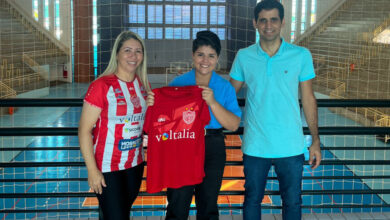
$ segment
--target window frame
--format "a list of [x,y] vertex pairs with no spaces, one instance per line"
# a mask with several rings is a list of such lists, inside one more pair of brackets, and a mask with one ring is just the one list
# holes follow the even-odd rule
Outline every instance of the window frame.
[[[145,1],[137,0],[129,0],[126,9],[126,15],[125,24],[127,29],[135,31],[143,29],[144,33],[143,38],[149,40],[176,40],[180,39],[187,40],[194,39],[195,34],[196,34],[195,30],[218,30],[216,34],[220,37],[221,40],[225,40],[227,37],[226,25],[227,21],[226,11],[227,11],[227,0],[159,0],[143,0]],[[189,17],[190,20],[188,24],[179,23],[166,24],[166,5],[181,6],[190,6],[189,9],[190,14]],[[136,22],[138,23],[130,23],[130,5],[143,5],[145,9],[144,14],[144,23]],[[195,6],[207,6],[207,20],[205,24],[203,24],[194,22],[194,10]],[[149,18],[148,14],[149,10],[149,6],[162,6],[162,22],[158,23],[155,16],[153,23],[149,23]],[[223,15],[223,22],[219,21],[220,16],[216,15],[216,20],[215,24],[211,24],[210,15],[211,7],[215,6],[219,9],[219,6],[223,6],[224,10]],[[189,38],[184,36],[188,36],[187,32],[184,32],[186,35],[179,38],[175,37],[175,31],[172,32],[173,38],[167,38],[166,29],[170,28],[175,29],[180,28],[189,29]],[[155,31],[154,37],[150,38],[149,28],[162,28],[162,38],[158,38]]]

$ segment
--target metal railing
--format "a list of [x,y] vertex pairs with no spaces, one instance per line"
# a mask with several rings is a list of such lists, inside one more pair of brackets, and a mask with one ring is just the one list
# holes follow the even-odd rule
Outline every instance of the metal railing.
[[[0,127],[0,136],[77,136],[77,127]],[[0,107],[82,107],[82,99],[0,99]],[[383,135],[390,134],[390,128],[388,125],[381,127],[319,127],[319,135]],[[318,107],[340,107],[344,108],[351,107],[359,107],[363,108],[372,107],[390,108],[390,100],[354,100],[342,99],[338,100],[330,99],[318,99]],[[47,198],[70,198],[95,197],[95,194],[91,192],[54,192],[50,193],[0,193],[0,199]],[[390,194],[390,188],[376,189],[352,189],[348,190],[344,189],[330,190],[303,190],[302,195],[354,195],[377,194],[385,195]],[[0,168],[39,167],[83,167],[85,162],[18,162],[13,161],[0,163]],[[363,179],[380,180],[390,180],[390,175],[357,175],[347,176],[339,175],[331,176],[326,175],[322,176],[304,176],[303,180],[359,180]],[[357,208],[390,208],[390,205],[386,203],[380,204],[340,204],[308,205],[304,204],[301,208],[308,209]],[[6,209],[0,210],[0,213],[29,213],[76,212],[81,213],[86,212],[97,211],[97,208],[63,209],[36,209],[26,208],[22,210],[18,209]],[[390,160],[344,160],[326,159],[321,162],[321,166],[334,165],[390,165]],[[78,178],[64,178],[30,179],[26,178],[20,179],[0,179],[1,183],[40,182],[67,181],[74,182],[79,182],[86,181],[87,177],[80,177]],[[79,147],[9,147],[3,146],[0,151],[35,151],[54,150],[59,151],[63,150],[78,151]],[[376,150],[389,150],[388,147],[368,146],[357,147],[349,146],[342,147],[323,147],[322,150],[336,151],[341,150],[369,151]],[[165,207],[138,207],[131,209],[134,211],[154,211],[165,210]],[[244,191],[230,191],[222,190],[219,195],[240,196],[244,195]],[[242,161],[227,161],[225,166],[242,166]],[[139,196],[164,196],[165,192],[151,194],[144,192],[140,192]],[[235,206],[221,206],[220,210],[242,209],[241,205]],[[282,206],[274,205],[263,205],[263,209],[280,209]],[[243,134],[243,128],[241,127],[235,132],[224,132],[228,135]],[[279,195],[278,190],[269,190],[264,194],[270,196]],[[242,176],[224,177],[224,180],[243,180]],[[245,106],[245,100],[239,99],[240,106]],[[240,149],[240,146],[231,146],[226,149]],[[304,134],[309,134],[308,128],[303,128]],[[276,177],[269,177],[268,180],[276,180]]]

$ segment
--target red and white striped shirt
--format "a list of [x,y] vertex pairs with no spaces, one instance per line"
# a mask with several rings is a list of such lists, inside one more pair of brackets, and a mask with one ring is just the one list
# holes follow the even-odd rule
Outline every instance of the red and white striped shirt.
[[146,98],[147,94],[138,77],[131,82],[123,82],[114,75],[107,75],[99,78],[90,84],[84,100],[85,102],[101,109],[102,111],[93,131],[93,139],[95,158],[98,168],[103,172],[109,172],[127,169],[136,166],[144,161],[144,155],[142,147],[142,129],[144,121],[146,108]]

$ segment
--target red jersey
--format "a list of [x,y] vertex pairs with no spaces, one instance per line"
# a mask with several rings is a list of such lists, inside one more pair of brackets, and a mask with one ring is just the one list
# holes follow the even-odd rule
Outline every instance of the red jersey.
[[84,100],[85,102],[101,109],[101,113],[93,131],[93,139],[95,158],[98,168],[103,172],[109,172],[131,168],[143,162],[144,158],[142,146],[142,129],[144,121],[146,108],[146,92],[137,76],[132,82],[123,82],[114,75],[107,75],[99,78],[90,84]]
[[155,99],[154,105],[148,108],[146,115],[144,129],[148,135],[147,166],[147,191],[150,193],[158,192],[167,187],[174,188],[201,183],[204,177],[205,135],[204,127],[209,123],[210,119],[209,109],[201,94],[202,89],[197,86],[187,86],[183,87],[165,87],[158,89],[154,89]]

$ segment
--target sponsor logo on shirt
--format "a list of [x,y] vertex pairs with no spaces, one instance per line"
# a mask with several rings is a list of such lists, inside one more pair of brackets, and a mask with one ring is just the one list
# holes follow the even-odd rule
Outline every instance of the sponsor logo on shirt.
[[121,139],[118,144],[118,146],[119,150],[124,151],[126,151],[134,149],[140,147],[142,142],[142,138],[140,137],[136,137],[138,138],[130,139]]
[[141,129],[141,127],[135,127],[131,128],[124,128],[124,132],[127,133],[131,132],[140,131]]
[[122,93],[122,91],[120,89],[116,88],[114,92],[115,93]]
[[194,122],[196,114],[195,115],[195,111],[193,111],[193,108],[188,109],[188,108],[185,109],[187,110],[183,112],[183,120],[186,124],[190,124]]
[[128,123],[139,122],[144,121],[145,115],[145,113],[141,113],[137,114],[133,114],[129,116],[116,116],[118,121],[120,121],[118,122],[122,124],[124,123]]
[[189,129],[183,129],[182,131],[174,132],[171,130],[162,134],[157,135],[155,136],[158,142],[162,141],[171,140],[188,139],[195,139],[195,132],[190,132]]
[[155,121],[155,125],[157,125],[159,123],[163,123],[169,121],[170,121],[170,117],[164,114],[160,114],[157,118],[157,124]]

